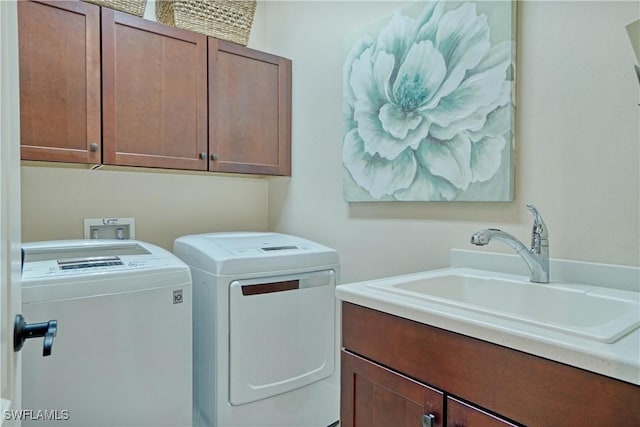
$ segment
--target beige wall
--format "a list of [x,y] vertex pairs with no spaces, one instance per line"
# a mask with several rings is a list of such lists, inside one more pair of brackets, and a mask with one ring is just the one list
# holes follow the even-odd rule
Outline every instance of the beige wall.
[[[530,1],[518,2],[517,79],[516,198],[514,203],[345,203],[342,198],[341,163],[343,37],[346,33],[384,16],[408,2],[312,2],[267,2],[264,6],[266,49],[293,59],[293,179],[270,178],[269,201],[269,228],[312,238],[339,249],[343,266],[343,282],[447,266],[450,248],[473,249],[468,239],[475,230],[494,225],[514,234],[528,244],[532,220],[524,204],[536,203],[550,228],[551,257],[639,266],[640,262],[639,85],[632,68],[635,60],[624,26],[640,16],[637,2],[594,2]],[[511,251],[494,242],[485,250],[507,252]]]
[[160,171],[145,169],[90,170],[74,167],[22,166],[22,241],[83,238],[83,218],[134,217],[136,222],[136,238],[156,244],[171,250],[175,238],[182,235],[217,231],[248,230],[263,231],[267,229],[267,200],[268,184],[265,179],[246,177],[233,177],[195,173]]
[[[339,249],[343,266],[343,282],[447,266],[450,247],[473,249],[468,238],[475,230],[496,225],[528,242],[531,220],[524,204],[536,203],[550,227],[552,257],[640,266],[640,127],[639,88],[632,68],[635,61],[624,26],[640,16],[636,2],[560,2],[532,1],[518,2],[518,53],[516,200],[512,203],[347,203],[342,200],[341,121],[343,35],[376,20],[408,2],[269,1],[258,5],[250,46],[293,58],[293,178],[262,179],[215,175],[122,170],[89,171],[84,169],[22,166],[22,231],[23,241],[82,237],[82,218],[113,216],[136,217],[137,237],[170,248],[176,235],[232,229],[271,230],[303,235]],[[510,252],[497,243],[486,250]]]

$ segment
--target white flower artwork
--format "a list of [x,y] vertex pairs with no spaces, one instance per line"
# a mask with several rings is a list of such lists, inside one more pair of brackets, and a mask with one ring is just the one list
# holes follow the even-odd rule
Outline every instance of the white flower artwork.
[[399,11],[381,24],[353,33],[345,43],[347,48],[343,71],[343,98],[344,130],[343,136],[344,196],[347,201],[513,201],[515,45],[515,1],[450,2],[446,1],[429,1],[416,4],[414,17],[410,16],[410,8]]

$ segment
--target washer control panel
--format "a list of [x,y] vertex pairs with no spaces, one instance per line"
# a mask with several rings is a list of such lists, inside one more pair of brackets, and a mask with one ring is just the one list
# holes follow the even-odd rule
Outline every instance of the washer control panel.
[[167,264],[167,258],[157,256],[138,244],[131,242],[127,244],[121,244],[74,247],[69,246],[53,248],[29,248],[25,250],[23,270],[22,275],[23,279],[32,279],[41,277],[78,275],[119,271],[129,271],[163,266]]
[[80,269],[106,267],[121,266],[125,265],[119,256],[106,256],[102,257],[93,257],[73,259],[57,260],[60,270]]

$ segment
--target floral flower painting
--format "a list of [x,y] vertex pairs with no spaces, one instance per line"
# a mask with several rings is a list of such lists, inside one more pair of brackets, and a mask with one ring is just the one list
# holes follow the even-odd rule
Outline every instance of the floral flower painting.
[[515,1],[427,1],[397,12],[391,17],[345,38],[346,54],[343,71],[343,109],[344,121],[343,144],[344,193],[346,201],[513,201],[514,149]]

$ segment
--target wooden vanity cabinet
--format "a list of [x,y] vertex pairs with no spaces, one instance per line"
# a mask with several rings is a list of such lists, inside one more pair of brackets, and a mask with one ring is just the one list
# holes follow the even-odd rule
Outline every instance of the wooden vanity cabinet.
[[[411,427],[423,425],[431,427],[442,427],[443,413],[443,393],[402,375],[353,354],[342,351],[341,356],[341,388],[343,396],[353,397],[342,401],[341,416],[341,427]],[[434,418],[432,422],[428,422],[430,417]]]
[[39,160],[84,163],[101,163],[101,118],[100,33],[100,7],[83,2],[31,1],[18,1],[20,92],[21,158],[27,160]]
[[[442,392],[446,427],[486,427],[517,425],[553,427],[572,427],[578,425],[601,425],[621,427],[635,427],[640,425],[640,386],[466,336],[384,313],[354,304],[342,302],[342,328],[343,354],[365,360],[387,374],[388,371]],[[359,405],[366,408],[372,400],[351,385],[355,376],[347,361],[347,368],[342,370],[341,416],[347,424],[352,418],[353,402],[360,401]],[[387,393],[397,393],[393,385],[388,382]]]
[[[341,390],[342,394],[341,425],[347,427],[412,427],[416,426],[433,427],[513,427],[517,425],[449,396],[445,397],[444,393],[387,368],[347,351],[341,351]],[[444,406],[446,406],[446,424],[444,420]]]
[[291,60],[258,51],[236,44],[209,37],[208,60],[209,72],[209,171],[278,175],[291,175]]
[[206,36],[136,17],[132,15],[103,8],[102,13],[103,137],[103,164],[199,170],[207,170],[207,53]]

